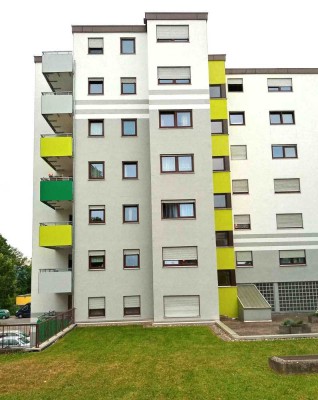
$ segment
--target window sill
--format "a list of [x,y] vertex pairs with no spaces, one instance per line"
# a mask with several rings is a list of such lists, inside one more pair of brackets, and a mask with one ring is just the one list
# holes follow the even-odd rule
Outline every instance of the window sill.
[[100,271],[106,271],[106,268],[102,269],[95,269],[91,268],[91,270],[89,267],[88,271],[95,271],[93,272]]
[[106,225],[106,222],[89,222],[89,225]]
[[131,268],[127,267],[123,267],[123,270],[140,270],[140,267],[129,267]]
[[105,181],[105,178],[99,179],[94,178],[90,179],[89,177],[88,181],[93,181],[91,182],[100,181]]
[[173,126],[165,127],[159,126],[159,129],[165,129],[163,130],[172,129],[193,129],[193,126]]
[[123,221],[123,224],[139,224],[139,221]]
[[281,267],[289,267],[287,268],[292,267],[304,267],[308,265],[306,264],[287,264],[289,265],[285,264],[287,265],[278,265]]
[[198,268],[198,265],[195,266],[193,265],[189,266],[163,266],[162,269],[187,269]]
[[180,220],[184,221],[185,220],[196,220],[196,217],[178,217],[176,218],[161,218],[162,221],[167,221],[174,220],[172,221]]
[[170,172],[166,171],[168,172],[164,171],[161,171],[160,174],[163,175],[167,175],[172,174],[170,175],[183,174],[194,174],[194,171],[168,171]]
[[122,180],[125,181],[130,181],[132,180],[135,181],[140,179],[138,177],[130,178],[123,177]]
[[102,135],[89,135],[86,137],[91,138],[103,138],[106,136]]
[[239,265],[241,266],[236,265],[236,268],[252,268],[255,266],[251,265],[243,266]]

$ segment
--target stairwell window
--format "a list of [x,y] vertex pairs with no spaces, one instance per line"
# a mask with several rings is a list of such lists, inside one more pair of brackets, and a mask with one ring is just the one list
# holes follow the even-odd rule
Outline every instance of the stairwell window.
[[219,270],[217,271],[218,275],[218,286],[236,286],[236,281],[235,270]]
[[216,246],[219,247],[232,247],[233,245],[233,232],[231,231],[217,231],[215,232],[216,236]]
[[217,209],[227,208],[231,208],[231,195],[230,193],[227,193],[223,194],[214,194],[214,208]]
[[183,128],[192,127],[192,111],[188,110],[182,110],[178,111],[159,111],[159,124],[160,128]]
[[212,157],[212,160],[213,172],[224,171],[230,171],[229,157]]
[[211,134],[227,134],[228,132],[228,127],[227,120],[211,120]]
[[223,85],[219,84],[221,85],[209,85],[209,91],[211,100],[212,99],[225,98],[226,96],[226,94],[225,85],[221,84]]
[[191,200],[187,201],[182,201],[178,202],[174,201],[162,201],[162,219],[186,219],[191,218],[191,219],[195,218],[195,201]]

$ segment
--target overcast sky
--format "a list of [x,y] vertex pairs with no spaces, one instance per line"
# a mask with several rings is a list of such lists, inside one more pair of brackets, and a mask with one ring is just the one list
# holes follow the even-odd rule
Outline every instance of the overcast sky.
[[268,0],[264,1],[250,0],[181,0],[134,0],[109,1],[93,0],[55,0],[51,1],[35,0],[12,0],[2,3],[0,19],[1,61],[2,119],[0,137],[0,233],[8,239],[9,243],[23,252],[26,256],[31,257],[32,213],[33,120],[34,72],[33,55],[42,55],[42,51],[72,50],[71,25],[90,25],[143,24],[144,12],[209,12],[208,30],[209,54],[227,53],[227,67],[318,67],[317,33],[318,27],[315,0]]

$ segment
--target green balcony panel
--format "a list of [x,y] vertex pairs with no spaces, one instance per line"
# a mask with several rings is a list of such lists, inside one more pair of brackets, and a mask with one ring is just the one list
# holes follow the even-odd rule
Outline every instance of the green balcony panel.
[[52,180],[48,179],[43,179],[40,183],[40,200],[49,206],[54,209],[67,209],[71,208],[73,197],[73,181],[70,179],[65,179],[61,178],[61,180],[55,179]]

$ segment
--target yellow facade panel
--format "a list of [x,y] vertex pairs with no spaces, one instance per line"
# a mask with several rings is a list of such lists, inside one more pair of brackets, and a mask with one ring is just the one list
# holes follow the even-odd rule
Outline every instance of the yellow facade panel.
[[72,246],[72,225],[50,225],[46,226],[40,226],[39,239],[39,246],[44,247],[65,247]]
[[212,155],[215,156],[229,156],[229,136],[227,135],[221,134],[223,135],[213,135],[211,136],[212,146]]
[[210,116],[211,120],[220,120],[227,119],[227,100],[225,99],[210,99]]
[[215,230],[218,231],[228,231],[233,230],[232,214],[232,210],[231,209],[227,210],[227,209],[218,209],[214,211],[215,215]]
[[235,269],[235,255],[234,248],[232,247],[227,247],[221,248],[223,247],[218,247],[217,249],[216,247],[217,263],[217,269],[220,270],[224,270]]
[[237,318],[238,316],[238,304],[237,291],[237,287],[219,287],[218,291],[219,293],[219,311],[220,315],[227,316],[233,318]]
[[42,158],[49,157],[72,157],[72,137],[42,137],[40,144],[40,154]]
[[230,172],[214,172],[213,175],[213,190],[215,194],[220,193],[231,193],[231,183]]
[[225,71],[225,61],[209,61],[209,83],[212,84],[225,84],[226,80]]

